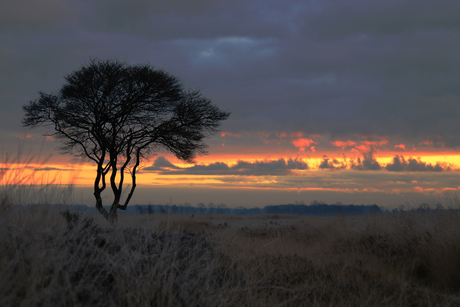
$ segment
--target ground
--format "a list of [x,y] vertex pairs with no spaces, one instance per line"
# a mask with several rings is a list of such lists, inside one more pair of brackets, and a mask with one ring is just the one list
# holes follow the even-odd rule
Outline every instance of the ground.
[[174,215],[170,214],[138,215],[120,215],[118,227],[110,226],[100,215],[64,214],[58,210],[44,207],[34,211],[3,209],[0,220],[0,306],[68,305],[103,306],[349,306],[460,306],[460,213],[456,210],[436,210],[353,217],[308,217],[277,215],[240,216],[224,215]]

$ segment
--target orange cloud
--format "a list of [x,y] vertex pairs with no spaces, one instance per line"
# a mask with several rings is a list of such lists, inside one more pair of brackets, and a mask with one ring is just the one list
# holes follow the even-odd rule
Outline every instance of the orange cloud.
[[303,135],[303,133],[301,132],[294,132],[296,133],[291,133],[290,136],[293,137],[301,138]]
[[406,150],[405,145],[404,144],[401,144],[393,146],[396,148],[400,148],[401,149]]
[[295,132],[288,134],[286,132],[282,132],[276,135],[280,136],[278,137],[281,138],[299,138],[303,137],[303,132]]
[[388,140],[384,140],[386,139],[379,141],[362,141],[362,143],[369,146],[373,145],[374,146],[379,146],[386,145],[388,142]]
[[[418,187],[414,187],[414,190],[422,191],[426,191],[427,190],[422,188],[422,187],[416,186]],[[435,190],[431,188],[430,190]]]
[[350,140],[346,141],[347,142],[336,140],[338,141],[332,142],[331,143],[331,144],[337,147],[342,147],[342,150],[344,147],[356,145],[356,143],[355,142]]
[[444,142],[442,137],[438,135],[434,136],[429,138],[431,139],[428,139],[419,143],[419,145],[430,146],[434,146],[439,147],[446,146],[446,143]]
[[310,147],[313,144],[318,144],[311,139],[304,138],[300,138],[296,140],[295,140],[292,142],[295,147],[300,148]]
[[445,187],[446,188],[442,188],[441,191],[450,191],[457,190],[457,188],[453,188]]
[[359,150],[358,150],[355,148],[351,148],[350,151],[351,153],[360,154]]
[[263,137],[268,138],[272,135],[270,133],[262,132],[257,132],[256,134]]
[[221,135],[221,137],[230,136],[237,137],[241,137],[242,135],[240,134],[228,132],[222,132]]
[[424,142],[420,142],[419,145],[433,146],[433,142],[431,141],[422,141]]
[[366,152],[370,151],[370,146],[368,145],[358,145],[360,146],[356,146],[356,150],[357,149],[362,152]]

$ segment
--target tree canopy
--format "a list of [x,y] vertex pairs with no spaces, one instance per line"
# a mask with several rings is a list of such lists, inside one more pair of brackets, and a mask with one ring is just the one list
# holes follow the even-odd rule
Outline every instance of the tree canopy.
[[[66,76],[65,82],[57,94],[39,93],[39,98],[23,106],[25,113],[23,121],[24,126],[50,125],[55,129],[52,134],[61,144],[61,150],[65,153],[86,157],[98,164],[94,187],[97,209],[109,221],[117,221],[117,209],[125,210],[136,188],[136,174],[141,160],[161,149],[167,150],[183,161],[192,162],[196,154],[206,154],[205,137],[216,132],[221,121],[227,119],[230,113],[222,111],[198,90],[186,90],[179,79],[160,69],[156,69],[146,64],[132,65],[116,60],[94,60]],[[101,193],[106,187],[106,176],[110,172],[110,185],[115,197],[109,213],[102,205]],[[130,171],[132,182],[131,190],[122,206],[120,203],[125,171]]]

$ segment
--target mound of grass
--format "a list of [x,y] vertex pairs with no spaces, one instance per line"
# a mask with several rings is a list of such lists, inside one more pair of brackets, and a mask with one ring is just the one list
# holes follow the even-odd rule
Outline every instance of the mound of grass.
[[97,215],[93,216],[57,211],[45,207],[34,212],[24,210],[8,211],[0,217],[0,306],[78,305],[93,306],[379,306],[459,306],[460,299],[460,214],[455,210],[363,217],[295,218],[291,216],[285,219],[281,216],[274,220],[266,216],[245,217],[157,215],[146,216],[126,215],[117,227],[111,226]]
[[35,214],[28,212],[14,212],[2,218],[0,229],[1,240],[0,245],[0,306],[22,305],[63,306],[82,305],[91,306],[140,306],[144,305],[169,306],[205,306],[210,296],[219,295],[220,287],[230,282],[229,271],[218,265],[219,255],[213,248],[208,236],[189,233],[166,233],[146,229],[120,226],[116,228],[103,227],[90,216],[83,216],[68,212],[60,215],[55,212],[48,211]]

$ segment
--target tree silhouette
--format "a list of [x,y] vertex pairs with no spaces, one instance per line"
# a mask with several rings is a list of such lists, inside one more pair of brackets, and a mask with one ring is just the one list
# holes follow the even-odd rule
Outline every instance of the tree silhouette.
[[[221,111],[197,90],[186,90],[177,78],[159,69],[155,69],[149,65],[131,65],[115,60],[103,60],[91,59],[90,63],[71,73],[65,77],[65,83],[57,94],[39,93],[40,97],[23,106],[25,113],[23,121],[24,126],[53,126],[55,131],[51,134],[63,145],[60,149],[64,152],[89,158],[97,164],[97,171],[94,183],[94,194],[98,211],[110,222],[117,222],[117,209],[125,210],[136,188],[136,175],[141,159],[149,156],[161,149],[165,149],[183,161],[192,162],[196,154],[205,154],[206,145],[202,139],[215,132],[221,121],[226,119],[230,113]],[[115,196],[109,212],[103,207],[101,193],[106,189],[106,177],[109,173],[110,186]],[[120,204],[125,172],[131,173],[132,184],[131,189],[123,205]]]

